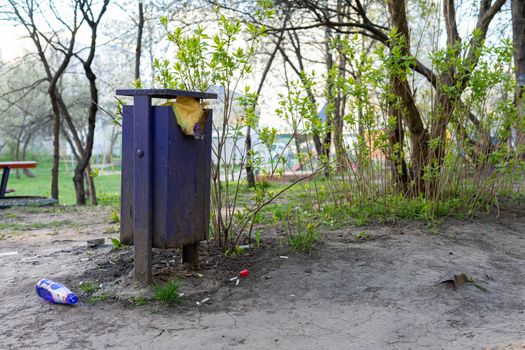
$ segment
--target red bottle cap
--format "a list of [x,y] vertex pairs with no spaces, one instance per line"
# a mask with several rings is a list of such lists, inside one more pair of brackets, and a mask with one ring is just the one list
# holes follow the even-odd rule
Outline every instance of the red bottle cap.
[[249,270],[247,269],[243,269],[245,270],[240,271],[240,277],[248,277],[249,273]]

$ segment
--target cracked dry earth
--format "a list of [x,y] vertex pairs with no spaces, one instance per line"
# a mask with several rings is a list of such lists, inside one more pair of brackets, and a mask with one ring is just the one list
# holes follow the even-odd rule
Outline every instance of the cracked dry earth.
[[[310,255],[290,254],[288,259],[279,258],[285,249],[277,244],[267,244],[241,258],[227,259],[206,245],[202,259],[202,278],[184,274],[178,264],[177,251],[155,252],[155,272],[158,279],[166,278],[166,269],[182,279],[185,304],[169,308],[151,300],[140,306],[133,305],[117,291],[130,288],[132,248],[114,252],[109,245],[93,250],[85,248],[85,239],[112,236],[107,234],[109,208],[10,209],[0,212],[1,235],[0,246],[0,349],[231,349],[525,349],[525,204],[501,212],[499,217],[486,215],[480,218],[461,221],[446,218],[436,234],[419,222],[405,222],[394,225],[373,225],[363,228],[350,227],[324,233],[324,241]],[[45,276],[63,282],[80,295],[80,302],[74,307],[51,305],[39,299],[34,292],[34,284]],[[111,286],[114,295],[91,305],[78,289],[79,283],[88,280]],[[446,272],[463,272],[476,279],[478,287],[467,283],[456,290],[445,284],[437,283]],[[227,279],[242,267],[248,267],[252,273],[236,287]],[[210,301],[199,307],[194,302],[208,296]],[[265,241],[272,242],[277,238],[268,230]],[[357,239],[357,233],[365,230],[366,238]],[[8,222],[17,228],[10,230]]]

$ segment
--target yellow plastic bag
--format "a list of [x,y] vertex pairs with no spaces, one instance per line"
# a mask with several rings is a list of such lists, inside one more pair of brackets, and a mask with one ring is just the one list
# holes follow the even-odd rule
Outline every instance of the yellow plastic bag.
[[201,104],[195,98],[191,97],[178,96],[175,102],[169,102],[162,104],[165,106],[172,106],[176,117],[177,122],[180,127],[183,134],[188,135],[201,136],[199,135],[194,135],[195,127],[198,123],[200,132],[203,133],[206,119],[206,114]]

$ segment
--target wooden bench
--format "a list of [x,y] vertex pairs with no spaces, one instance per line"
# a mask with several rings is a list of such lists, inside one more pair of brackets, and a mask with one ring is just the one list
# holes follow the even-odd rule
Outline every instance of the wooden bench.
[[13,161],[11,162],[0,162],[0,169],[4,169],[3,170],[2,178],[0,184],[0,199],[5,198],[5,194],[9,192],[13,192],[13,190],[7,190],[7,184],[11,168],[12,169],[22,169],[37,168],[37,162],[33,161]]

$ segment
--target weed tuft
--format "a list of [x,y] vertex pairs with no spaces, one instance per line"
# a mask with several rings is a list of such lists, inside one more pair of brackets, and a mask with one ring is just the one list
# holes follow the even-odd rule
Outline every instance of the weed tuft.
[[131,304],[135,306],[141,306],[145,304],[146,303],[146,299],[142,296],[135,296],[135,297],[130,299]]
[[91,305],[93,305],[99,302],[103,302],[109,299],[112,296],[108,293],[104,293],[99,295],[94,296],[90,296],[87,300],[87,303]]
[[238,245],[234,247],[235,248],[225,250],[224,255],[226,257],[236,257],[234,256],[240,257],[244,255],[244,249]]
[[179,291],[180,287],[180,280],[169,279],[166,283],[163,284],[159,283],[155,283],[153,287],[154,289],[154,299],[167,305],[179,304],[183,301]]
[[120,221],[120,216],[117,209],[113,209],[113,211],[111,217],[111,223],[119,223]]
[[98,286],[93,282],[89,281],[85,282],[83,282],[79,287],[81,291],[85,294],[91,294],[98,290]]
[[296,232],[288,237],[288,241],[291,248],[295,251],[301,251],[305,252],[310,253],[314,245],[320,241],[320,236],[317,229],[316,225],[308,223],[305,230],[296,230]]
[[259,248],[261,243],[261,232],[260,230],[256,230],[255,235],[255,239],[257,248]]
[[120,250],[124,248],[124,246],[120,241],[118,238],[111,238],[111,241],[113,246],[115,250]]

